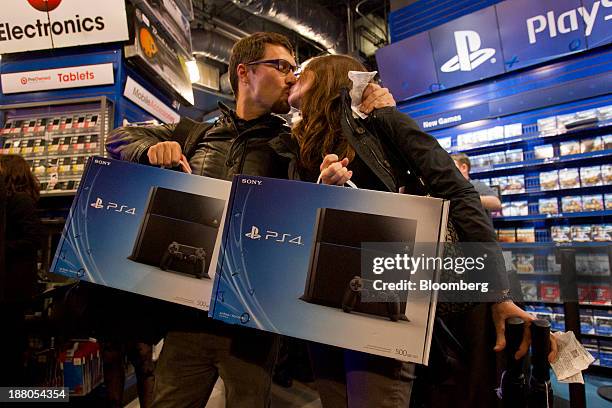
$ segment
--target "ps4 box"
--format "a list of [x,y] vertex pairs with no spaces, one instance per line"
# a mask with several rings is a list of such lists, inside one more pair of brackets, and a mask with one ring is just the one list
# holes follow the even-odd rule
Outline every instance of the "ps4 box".
[[88,163],[75,198],[53,261],[51,272],[94,283],[204,310],[208,310],[225,212],[231,186],[230,182],[132,163],[93,156]]
[[[233,181],[209,314],[212,318],[228,323],[411,362],[427,364],[435,312],[439,271],[417,267],[409,271],[394,263],[395,257],[433,259],[439,255],[445,237],[449,202],[442,199],[250,176],[236,176]],[[415,290],[409,289],[412,281]]]

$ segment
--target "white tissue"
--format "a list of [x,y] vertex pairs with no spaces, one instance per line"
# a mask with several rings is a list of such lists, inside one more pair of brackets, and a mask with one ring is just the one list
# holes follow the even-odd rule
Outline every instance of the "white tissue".
[[360,111],[359,108],[362,102],[362,96],[363,92],[370,81],[374,78],[378,71],[369,72],[355,71],[349,71],[348,75],[349,79],[353,82],[353,86],[349,94],[351,98],[351,108],[354,113],[359,117],[363,119],[367,118],[368,115]]

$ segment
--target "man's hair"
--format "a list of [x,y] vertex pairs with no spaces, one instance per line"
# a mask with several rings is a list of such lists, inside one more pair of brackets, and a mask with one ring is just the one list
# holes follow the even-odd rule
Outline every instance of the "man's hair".
[[471,169],[471,163],[469,158],[466,154],[462,153],[452,154],[451,157],[452,159],[461,165],[462,164],[466,164],[469,172]]
[[265,48],[266,44],[278,45],[285,48],[293,55],[295,54],[293,46],[287,37],[281,34],[270,32],[257,32],[235,43],[232,49],[229,64],[230,81],[231,87],[236,97],[238,96],[238,82],[237,65],[244,64],[256,61],[262,59],[265,53]]

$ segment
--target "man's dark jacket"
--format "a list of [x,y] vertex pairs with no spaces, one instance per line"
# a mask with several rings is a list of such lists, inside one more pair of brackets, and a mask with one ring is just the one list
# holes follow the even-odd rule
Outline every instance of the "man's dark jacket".
[[224,105],[220,104],[221,116],[213,125],[195,122],[187,118],[182,118],[178,124],[149,127],[125,127],[114,130],[107,139],[106,148],[111,157],[117,159],[148,164],[147,152],[149,148],[159,142],[168,141],[184,140],[183,149],[194,174],[230,181],[235,174],[243,174],[287,179],[295,176],[295,145],[291,137],[290,129],[282,118],[271,114],[247,122],[237,118],[233,112]]

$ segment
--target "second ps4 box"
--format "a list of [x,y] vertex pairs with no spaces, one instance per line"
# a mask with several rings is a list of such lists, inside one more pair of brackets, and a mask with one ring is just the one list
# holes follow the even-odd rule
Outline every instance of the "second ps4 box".
[[[414,256],[437,256],[441,250],[447,222],[448,202],[440,199],[258,177],[238,176],[233,181],[209,316],[224,322],[412,362],[427,364],[431,339],[437,294],[434,290],[404,291],[379,291],[367,270],[386,282],[400,282],[386,277],[399,276],[396,270],[383,269],[375,259],[391,259],[397,251]],[[431,275],[417,269],[415,274],[403,275],[401,281],[420,282]],[[371,265],[379,265],[381,270],[375,271]],[[437,275],[429,281],[435,282]]]

